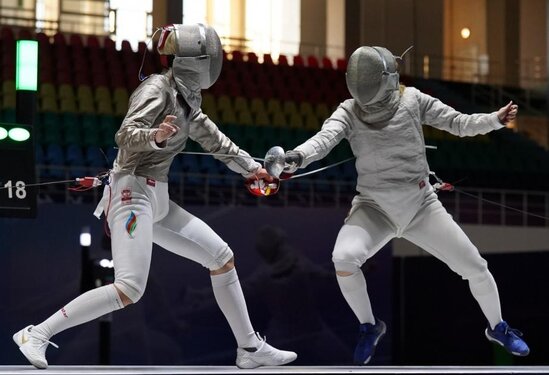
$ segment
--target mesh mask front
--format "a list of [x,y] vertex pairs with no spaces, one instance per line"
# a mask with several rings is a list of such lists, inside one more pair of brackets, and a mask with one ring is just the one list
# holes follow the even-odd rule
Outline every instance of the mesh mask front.
[[397,69],[398,66],[395,58],[391,52],[385,48],[381,47],[374,47],[364,46],[357,49],[351,56],[348,63],[346,75],[346,83],[351,96],[361,104],[366,106],[373,104],[382,100],[399,88],[399,75]]
[[175,58],[179,57],[200,59],[202,64],[206,55],[209,63],[207,69],[201,69],[200,85],[201,89],[206,89],[213,85],[220,75],[223,61],[223,52],[220,40],[218,35],[212,27],[201,24],[183,25],[179,24],[174,26],[175,50]]

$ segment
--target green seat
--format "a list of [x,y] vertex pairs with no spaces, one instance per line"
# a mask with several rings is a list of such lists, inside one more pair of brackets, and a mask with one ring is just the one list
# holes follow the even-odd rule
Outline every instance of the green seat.
[[99,144],[103,147],[111,147],[115,145],[114,137],[120,126],[116,117],[109,115],[99,115],[99,132],[100,142]]
[[61,117],[57,113],[51,112],[42,112],[40,116],[41,118],[40,129],[39,131],[41,135],[41,142],[44,144],[62,144],[63,123]]
[[79,116],[75,113],[66,112],[61,114],[62,131],[63,135],[63,140],[62,144],[67,145],[72,144],[81,146],[82,142],[81,137],[81,125]]
[[99,121],[98,117],[94,114],[82,114],[80,121],[81,126],[82,130],[82,139],[83,137],[82,144],[85,146],[96,146],[100,144],[99,141],[100,140]]

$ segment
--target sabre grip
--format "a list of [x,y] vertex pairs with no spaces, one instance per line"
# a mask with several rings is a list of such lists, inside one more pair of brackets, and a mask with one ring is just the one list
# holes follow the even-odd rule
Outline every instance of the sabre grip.
[[284,172],[289,173],[293,173],[299,168],[300,168],[303,162],[304,157],[303,157],[302,153],[299,152],[294,150],[290,150],[286,152],[284,156],[285,158],[285,163]]

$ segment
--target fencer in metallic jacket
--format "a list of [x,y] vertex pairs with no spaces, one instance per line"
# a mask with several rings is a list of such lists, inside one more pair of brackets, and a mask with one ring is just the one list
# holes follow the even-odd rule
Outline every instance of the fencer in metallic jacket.
[[[40,324],[27,326],[14,334],[13,339],[24,356],[37,368],[47,369],[46,351],[51,337],[60,332],[138,302],[144,295],[148,279],[154,243],[172,253],[200,264],[209,271],[214,296],[219,307],[228,322],[237,344],[236,364],[240,369],[282,365],[297,359],[297,353],[275,349],[255,331],[249,317],[245,300],[234,263],[234,254],[229,245],[203,221],[170,200],[168,188],[168,171],[174,157],[183,149],[188,138],[195,140],[207,151],[213,152],[233,170],[244,175],[267,179],[267,172],[219,130],[200,109],[201,90],[210,87],[219,77],[222,61],[221,43],[215,29],[201,24],[188,25],[173,25],[161,29],[165,38],[160,45],[169,47],[173,60],[172,68],[161,74],[149,76],[131,95],[128,113],[115,137],[119,149],[109,181],[94,214],[99,218],[103,212],[110,231],[112,256],[114,268],[114,281],[86,292],[69,302]],[[178,345],[163,345],[162,352],[168,352]],[[168,37],[172,42],[166,44]]]
[[[171,69],[163,73],[151,75],[133,93],[130,98],[128,113],[115,136],[115,140],[119,149],[113,168],[113,173],[126,173],[150,178],[164,182],[168,181],[168,172],[174,157],[184,149],[188,138],[193,140],[200,144],[205,151],[214,153],[243,156],[242,158],[214,156],[227,165],[230,169],[247,177],[254,175],[262,166],[250,158],[248,153],[242,150],[220,131],[214,123],[202,111],[199,106],[191,106],[179,92]],[[167,115],[172,115],[177,118],[173,121],[180,129],[171,139],[159,145],[155,142],[154,137],[157,128]],[[189,81],[186,85],[193,86],[193,81]]]

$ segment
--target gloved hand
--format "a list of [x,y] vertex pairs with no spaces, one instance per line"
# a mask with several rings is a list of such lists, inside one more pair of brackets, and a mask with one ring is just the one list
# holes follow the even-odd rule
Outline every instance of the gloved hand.
[[303,162],[304,157],[303,156],[300,152],[293,150],[286,151],[286,152],[284,156],[285,158],[285,163],[284,172],[289,173],[293,173],[299,168],[300,168]]

